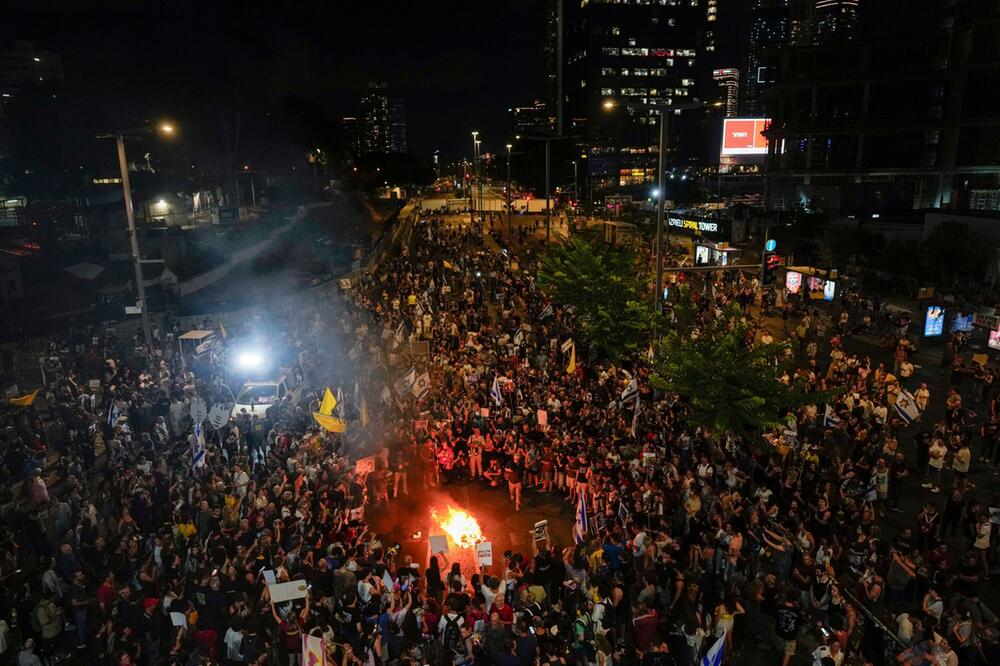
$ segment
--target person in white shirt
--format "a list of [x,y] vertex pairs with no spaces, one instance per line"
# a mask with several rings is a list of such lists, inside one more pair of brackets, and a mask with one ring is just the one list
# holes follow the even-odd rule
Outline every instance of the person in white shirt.
[[989,567],[987,555],[989,551],[992,531],[992,524],[986,514],[979,516],[976,527],[976,536],[973,545],[973,549],[983,566],[985,580],[989,580]]
[[812,654],[814,660],[812,666],[826,666],[823,660],[827,658],[831,660],[835,666],[842,666],[844,659],[844,654],[838,641],[833,641],[828,645],[820,645]]
[[242,618],[236,617],[224,635],[224,642],[226,646],[227,659],[236,662],[243,662],[243,657],[241,650],[244,635],[242,632]]

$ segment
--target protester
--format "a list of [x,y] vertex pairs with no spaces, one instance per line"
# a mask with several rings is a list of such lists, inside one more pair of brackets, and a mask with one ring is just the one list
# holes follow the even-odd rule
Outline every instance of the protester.
[[[913,398],[915,415],[898,404],[916,375],[909,344],[890,344],[901,377],[842,347],[882,316],[849,292],[840,312],[804,308],[794,319],[796,377],[831,399],[788,413],[786,427],[757,443],[692,427],[687,397],[657,393],[649,386],[649,366],[641,356],[616,365],[587,358],[572,309],[548,302],[533,283],[533,252],[522,247],[519,271],[479,232],[434,219],[417,225],[410,246],[358,281],[349,297],[330,296],[272,311],[270,337],[310,388],[298,403],[286,395],[259,414],[194,424],[191,406],[225,403],[231,374],[225,351],[250,335],[231,324],[217,353],[201,359],[165,344],[150,353],[115,335],[80,329],[52,347],[71,349],[45,390],[46,411],[20,407],[6,414],[2,438],[6,475],[0,567],[9,640],[27,665],[68,645],[96,663],[299,663],[303,641],[317,636],[331,660],[343,664],[644,664],[695,664],[709,652],[727,663],[843,663],[873,652],[866,639],[881,616],[900,653],[972,661],[996,650],[995,615],[976,608],[949,620],[989,577],[998,538],[987,511],[967,498],[973,415],[953,391],[941,423],[925,423],[921,414],[932,402],[923,382]],[[578,515],[575,545],[541,541],[532,553],[508,552],[491,567],[468,572],[433,555],[424,569],[370,532],[364,514],[377,502],[420,503],[420,490],[451,483],[479,484],[478,492],[507,494],[513,511],[532,511],[538,494],[550,495]],[[884,511],[899,508],[911,462],[937,493],[946,467],[956,481],[947,501],[931,498],[907,531],[886,535]],[[735,302],[746,317],[755,317],[756,280],[731,276],[690,294],[702,323]],[[346,434],[316,422],[326,384],[345,387],[333,417],[348,422]],[[272,602],[269,582],[304,581],[306,597]],[[926,442],[926,460],[909,460],[909,439]],[[990,429],[983,456],[1000,455]],[[427,344],[412,371],[415,343]],[[929,636],[935,626],[955,645]],[[781,338],[764,328],[760,341]]]

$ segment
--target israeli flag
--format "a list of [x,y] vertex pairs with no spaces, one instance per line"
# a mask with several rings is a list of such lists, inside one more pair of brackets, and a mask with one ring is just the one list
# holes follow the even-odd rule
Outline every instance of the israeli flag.
[[904,389],[900,391],[894,406],[899,417],[908,425],[914,421],[920,415],[920,411],[912,394]]
[[545,306],[545,307],[541,312],[538,319],[545,319],[553,314],[553,308],[551,302]]
[[575,543],[580,543],[584,541],[588,528],[588,519],[587,517],[585,495],[581,493],[579,496],[575,523],[573,531]]
[[839,418],[831,405],[827,404],[825,408],[824,419],[824,426],[828,426],[832,425],[835,426],[841,424],[841,419]]
[[710,648],[701,661],[701,666],[721,666],[723,659],[726,634],[728,630],[724,629],[722,634]]
[[110,427],[114,427],[118,419],[120,414],[117,401],[112,399],[107,419],[107,422]]
[[490,395],[494,401],[495,405],[498,407],[502,405],[503,401],[499,384],[499,375],[495,375],[490,392]]
[[205,465],[205,458],[206,448],[203,429],[201,423],[196,423],[194,430],[194,440],[192,443],[192,469],[196,470]]
[[634,401],[638,402],[639,393],[637,379],[635,378],[630,380],[621,394],[620,399],[622,407],[629,402]]

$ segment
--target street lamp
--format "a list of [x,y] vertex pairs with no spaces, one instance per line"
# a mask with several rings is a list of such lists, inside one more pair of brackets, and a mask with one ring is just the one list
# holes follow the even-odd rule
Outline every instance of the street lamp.
[[479,141],[478,138],[479,131],[472,131],[473,143],[473,160],[472,165],[473,169],[473,173],[470,179],[469,187],[470,209],[470,228],[474,223],[475,199],[474,187],[476,180],[478,166],[477,161]]
[[155,132],[168,136],[173,136],[176,130],[172,124],[163,122],[158,124],[155,128],[150,126],[139,128],[118,131],[108,134],[98,135],[97,139],[113,138],[116,144],[131,251],[134,267],[137,293],[139,304],[145,343],[147,350],[152,351],[152,337],[142,272],[142,260],[140,254],[128,170],[124,141],[127,135],[130,138]]
[[[664,216],[665,186],[664,179],[667,136],[667,121],[670,112],[678,113],[685,110],[706,108],[707,105],[697,100],[690,102],[669,105],[661,104],[646,104],[625,102],[621,105],[634,110],[656,111],[659,116],[659,143],[657,188],[654,192],[657,199],[657,216],[655,246],[656,262],[656,281],[654,297],[654,305],[657,312],[662,311],[663,271],[663,253],[660,248],[665,245],[669,253],[669,227],[664,238]],[[614,99],[608,99],[603,102],[604,110],[613,111],[619,104]]]
[[513,245],[512,220],[512,204],[513,198],[511,174],[512,143],[506,144],[507,154],[507,195],[508,241]]
[[565,136],[528,136],[516,135],[515,139],[543,141],[545,145],[545,186],[546,208],[546,242],[551,242],[551,215],[550,198],[551,186],[550,188],[551,170],[550,145],[552,140],[560,140],[566,138]]

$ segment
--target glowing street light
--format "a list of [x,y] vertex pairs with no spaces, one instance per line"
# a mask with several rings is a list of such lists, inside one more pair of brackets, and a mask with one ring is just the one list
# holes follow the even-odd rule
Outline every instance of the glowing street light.
[[[115,140],[121,180],[131,251],[134,267],[137,294],[146,346],[148,350],[152,351],[152,336],[142,272],[142,262],[140,254],[134,214],[134,205],[132,199],[124,141],[126,136],[133,137],[137,135],[154,133],[154,128],[148,125],[141,128],[117,131],[109,134],[98,135],[98,139],[110,138]],[[171,123],[161,122],[155,128],[160,133],[167,136],[172,136],[175,132],[175,128]]]
[[255,350],[243,350],[236,355],[236,364],[238,368],[245,370],[255,370],[261,368],[264,363],[264,358],[263,354]]

